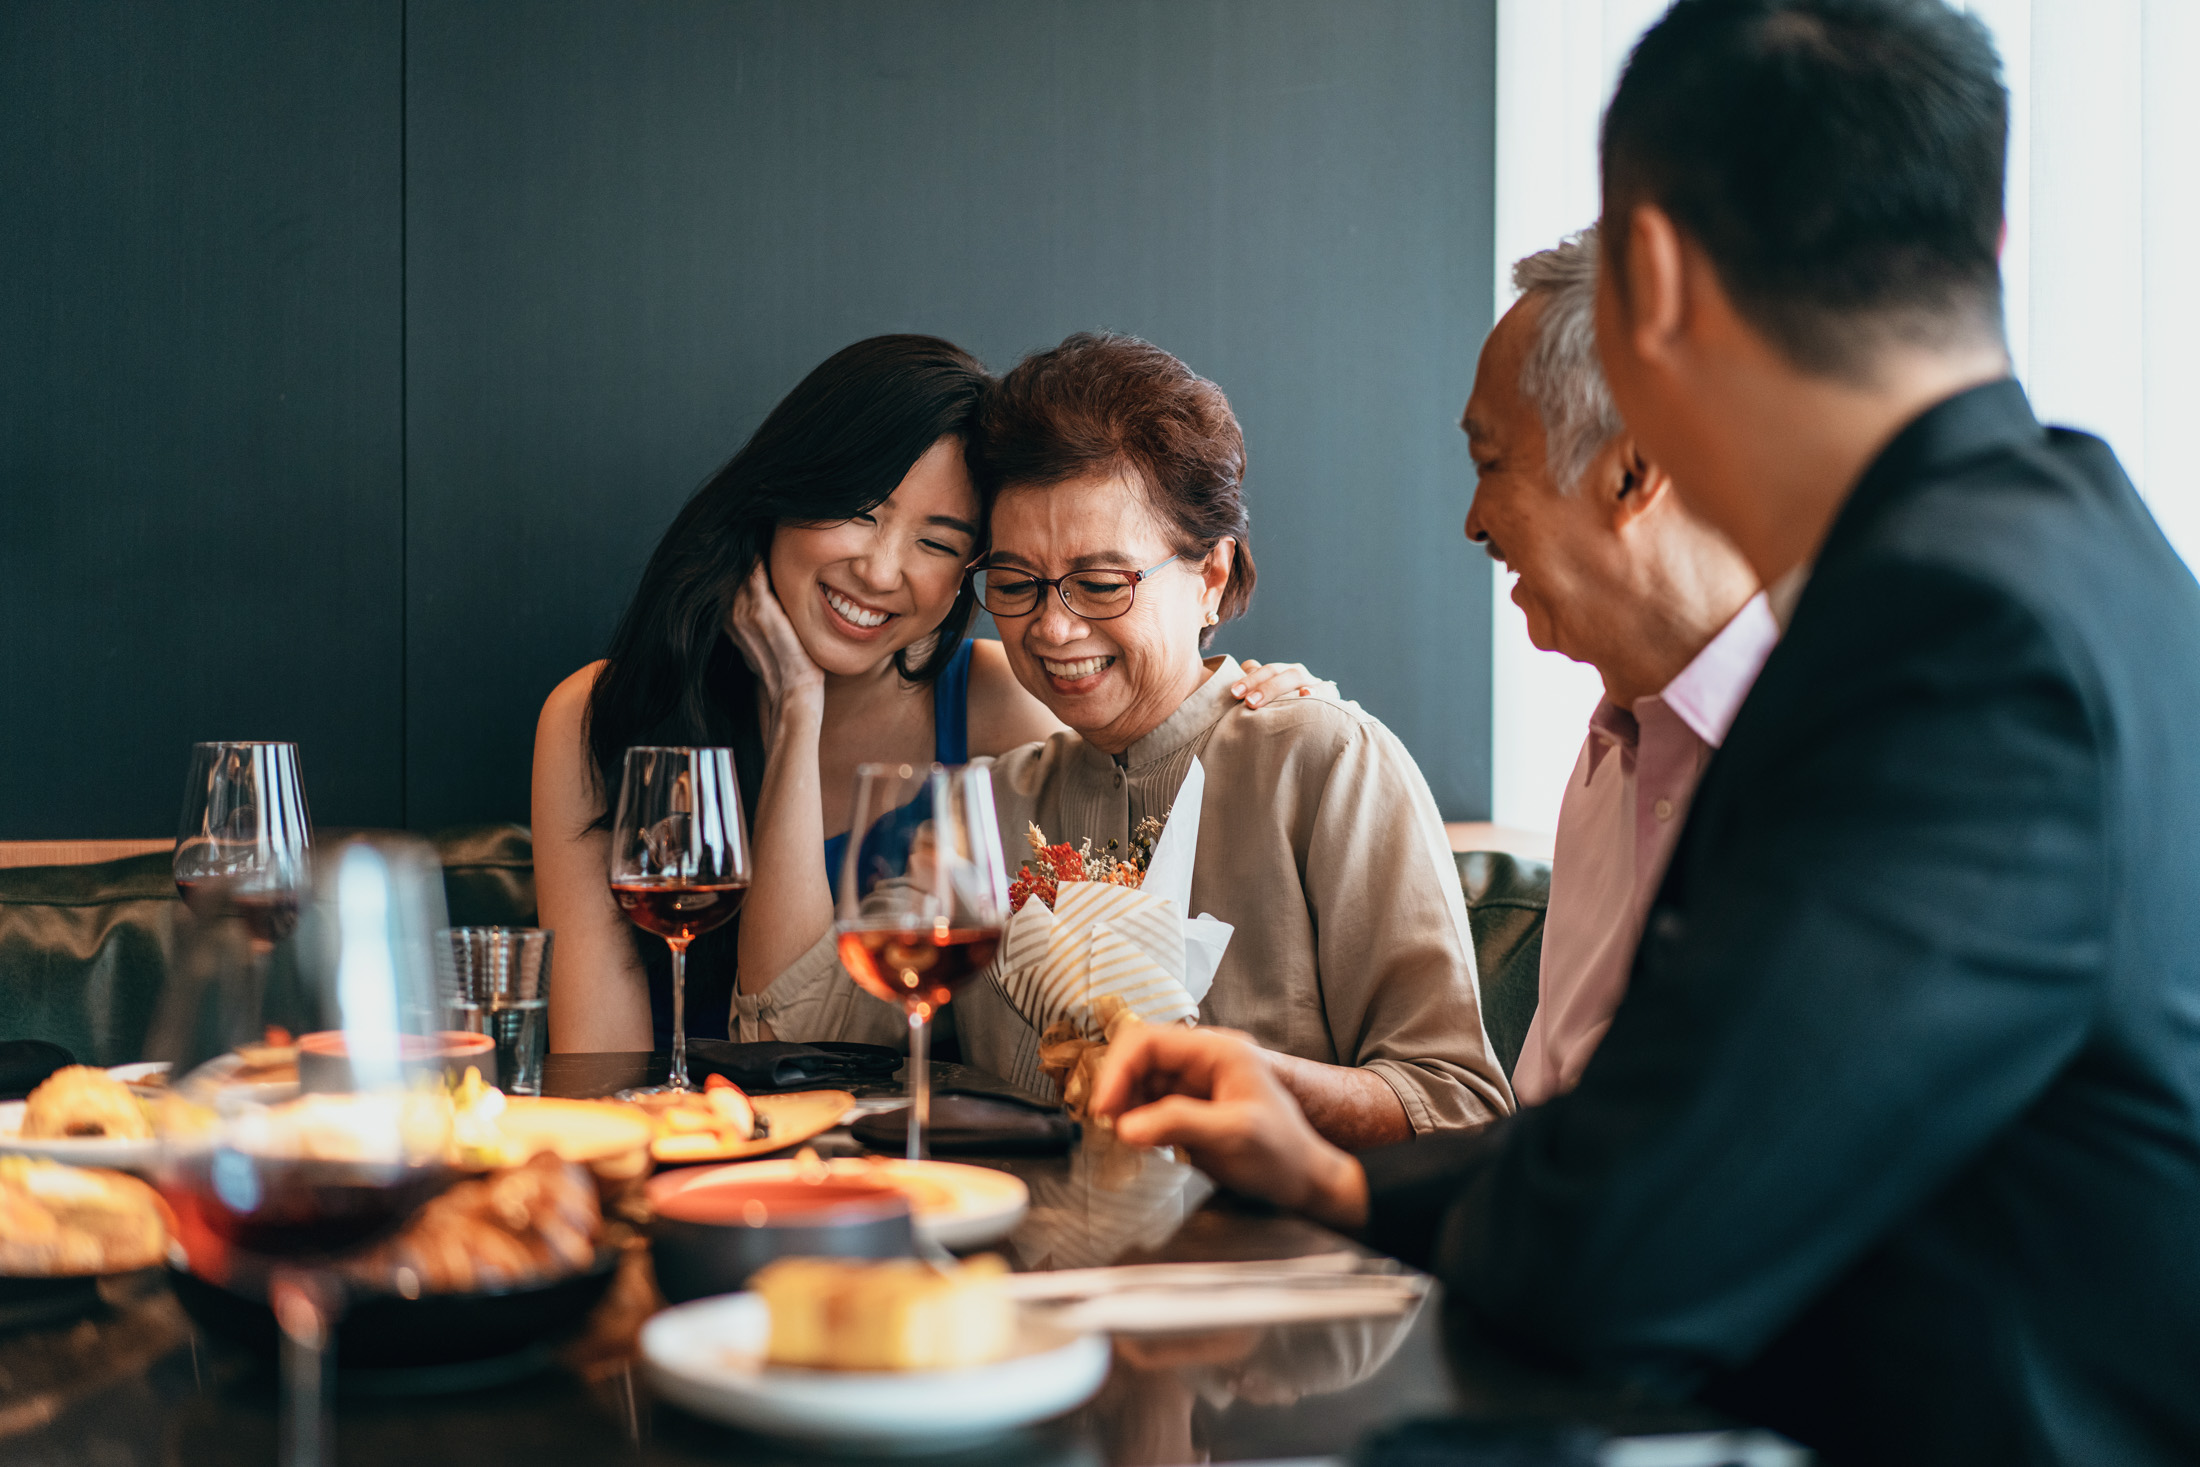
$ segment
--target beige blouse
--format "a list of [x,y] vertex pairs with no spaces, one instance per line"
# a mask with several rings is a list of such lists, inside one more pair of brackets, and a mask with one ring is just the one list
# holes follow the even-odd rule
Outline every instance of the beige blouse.
[[[1477,1125],[1513,1109],[1512,1094],[1483,1031],[1468,918],[1444,828],[1424,779],[1395,735],[1356,705],[1310,695],[1245,714],[1227,691],[1239,674],[1234,658],[1209,658],[1210,678],[1162,724],[1116,759],[1067,732],[1012,751],[995,761],[994,784],[1003,844],[1012,864],[1026,855],[1025,827],[1034,822],[1054,841],[1128,844],[1132,829],[1147,815],[1165,817],[1195,754],[1207,772],[1191,898],[1194,913],[1210,913],[1236,929],[1201,1010],[1201,1022],[1241,1029],[1269,1048],[1320,1062],[1370,1068],[1395,1090],[1416,1133]],[[752,1040],[767,1021],[780,1039],[902,1042],[901,1011],[863,993],[842,973],[828,937],[760,993],[735,997],[735,1037]],[[954,1003],[964,1060],[1038,1094],[1052,1093],[1038,1069],[1036,1036],[992,982],[967,989]]]

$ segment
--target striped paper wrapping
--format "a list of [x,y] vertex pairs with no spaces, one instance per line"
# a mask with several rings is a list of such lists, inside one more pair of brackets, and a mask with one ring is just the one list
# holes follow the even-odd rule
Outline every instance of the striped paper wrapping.
[[1058,887],[1059,908],[1051,911],[1035,897],[1012,919],[1003,947],[1000,985],[1019,1014],[1041,1035],[1058,1020],[1069,1019],[1086,1038],[1104,1038],[1091,1012],[1101,996],[1118,997],[1146,1023],[1161,1024],[1196,1020],[1197,1006],[1180,980],[1184,962],[1183,922],[1172,901],[1136,889],[1095,882],[1072,882]]

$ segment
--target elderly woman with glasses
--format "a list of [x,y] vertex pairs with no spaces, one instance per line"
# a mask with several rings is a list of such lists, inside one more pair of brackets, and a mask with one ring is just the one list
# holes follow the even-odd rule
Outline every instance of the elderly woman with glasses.
[[[1285,699],[1257,712],[1234,711],[1235,660],[1205,653],[1216,625],[1244,611],[1253,591],[1240,429],[1221,390],[1160,349],[1127,337],[1079,334],[1017,366],[981,405],[969,455],[973,476],[991,501],[990,546],[975,572],[979,599],[996,621],[1015,678],[1070,730],[999,756],[993,779],[1005,845],[1018,850],[1027,821],[1055,840],[1128,843],[1144,817],[1166,817],[1195,755],[1207,771],[1191,906],[1234,925],[1236,932],[1201,1008],[1201,1022],[1245,1031],[1321,1133],[1351,1150],[1484,1123],[1512,1109],[1511,1091],[1483,1032],[1468,919],[1444,829],[1423,777],[1394,735],[1355,705],[1320,695]],[[954,1003],[964,1060],[1036,1089],[1036,1036],[994,985],[977,986]],[[900,1017],[821,971],[787,974],[782,1037],[851,1037],[872,1003],[881,1038]]]

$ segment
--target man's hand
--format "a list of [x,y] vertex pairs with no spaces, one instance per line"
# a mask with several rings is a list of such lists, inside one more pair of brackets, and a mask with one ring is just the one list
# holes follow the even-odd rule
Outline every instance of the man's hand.
[[1365,1173],[1351,1156],[1322,1139],[1250,1041],[1236,1035],[1168,1026],[1129,1026],[1112,1042],[1089,1103],[1094,1116],[1115,1118],[1118,1138],[1137,1146],[1183,1146],[1195,1164],[1225,1187],[1293,1209],[1331,1226],[1352,1230],[1367,1221]]

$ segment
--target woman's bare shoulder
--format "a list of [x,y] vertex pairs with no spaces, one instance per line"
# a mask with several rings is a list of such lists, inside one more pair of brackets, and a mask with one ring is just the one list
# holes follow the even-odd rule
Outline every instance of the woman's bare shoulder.
[[538,724],[538,739],[555,734],[562,741],[579,742],[589,700],[597,679],[608,664],[606,660],[597,660],[582,667],[559,682],[545,700]]
[[1062,731],[1065,726],[1017,681],[1001,642],[990,639],[974,640],[968,691],[968,745],[972,756],[997,755]]

